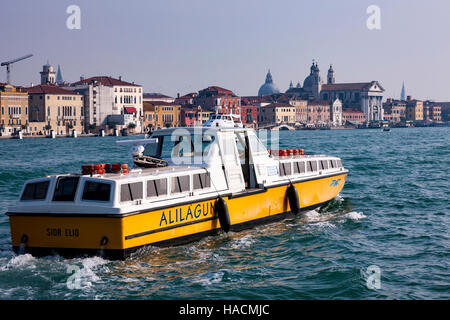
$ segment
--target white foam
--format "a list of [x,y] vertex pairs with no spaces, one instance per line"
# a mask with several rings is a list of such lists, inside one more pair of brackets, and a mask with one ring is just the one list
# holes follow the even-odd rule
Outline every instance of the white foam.
[[352,211],[342,216],[344,218],[356,221],[359,220],[366,218],[366,216],[361,212]]
[[324,229],[333,228],[337,227],[335,225],[327,221],[323,221],[325,222],[319,222],[312,224],[315,226],[319,228],[320,229]]
[[[95,268],[109,263],[109,261],[104,259],[100,257],[91,257],[87,258],[81,259],[82,267],[80,267],[76,264],[68,264],[67,266],[68,274],[70,269],[73,274],[73,279],[78,283],[80,287],[79,289],[86,289],[90,287],[97,282],[101,282],[101,278],[94,272]],[[77,267],[71,269],[70,267]]]
[[30,254],[22,254],[24,255],[19,255],[15,256],[9,260],[7,264],[1,267],[0,270],[4,271],[13,268],[18,268],[26,266],[36,267],[33,264],[37,259]]
[[246,248],[250,247],[255,241],[254,237],[250,236],[252,235],[247,235],[245,236],[240,238],[235,241],[231,246],[233,249]]
[[199,276],[199,280],[198,278],[197,282],[204,286],[208,286],[214,284],[214,283],[218,283],[222,281],[224,274],[225,273],[218,271],[220,272],[216,272],[208,273],[202,276]]

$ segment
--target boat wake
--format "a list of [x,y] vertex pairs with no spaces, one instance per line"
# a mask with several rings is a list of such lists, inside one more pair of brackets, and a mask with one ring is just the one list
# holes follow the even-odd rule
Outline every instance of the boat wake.
[[355,211],[350,199],[339,196],[336,197],[327,204],[319,208],[309,211],[305,213],[300,217],[301,221],[307,224],[316,224],[323,227],[330,227],[332,228],[336,226],[334,223],[342,223],[350,221],[355,222],[359,221],[367,217],[363,212]]

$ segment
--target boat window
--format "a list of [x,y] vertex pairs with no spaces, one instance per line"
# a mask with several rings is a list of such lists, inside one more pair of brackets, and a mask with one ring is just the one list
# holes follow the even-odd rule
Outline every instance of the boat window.
[[294,173],[301,173],[299,174],[305,173],[305,162],[301,161],[297,162],[295,162],[294,165]]
[[28,200],[44,200],[46,197],[49,185],[49,181],[45,181],[33,183],[29,183],[27,184],[21,197],[21,201]]
[[260,141],[256,135],[250,134],[248,136],[250,148],[253,153],[263,152],[267,153],[267,149],[265,145]]
[[336,160],[330,160],[330,167],[332,168],[336,168],[337,166]]
[[308,161],[307,164],[307,172],[312,172],[317,171],[317,162],[315,161]]
[[342,162],[341,160],[337,160],[337,166],[339,167],[343,167]]
[[[143,153],[145,156],[149,156],[154,157],[159,155],[159,148],[160,144],[158,143],[151,143],[146,145],[145,144],[145,149]],[[162,138],[163,137],[158,137],[158,140],[161,140]]]
[[328,161],[326,160],[319,160],[319,166],[320,170],[324,170],[328,169]]
[[141,182],[137,182],[135,183],[122,184],[121,187],[121,196],[120,200],[121,202],[132,201],[142,199],[143,193],[143,183]]
[[244,135],[244,133],[240,132],[242,133],[235,133],[236,137],[236,146],[237,148],[240,161],[241,164],[245,164],[245,157],[246,143]]
[[83,195],[82,196],[82,200],[108,201],[110,200],[111,186],[111,184],[107,183],[102,183],[90,181],[86,181],[84,185]]
[[77,188],[79,180],[79,177],[59,177],[57,181],[56,187],[54,192],[53,201],[74,201],[75,195]]
[[177,193],[186,192],[190,191],[190,182],[189,175],[185,175],[185,176],[172,177],[171,182],[171,193]]
[[156,179],[147,181],[147,197],[156,197],[164,195],[167,195],[167,179],[163,178],[165,179]]
[[287,175],[291,175],[291,164],[289,163],[280,163],[280,167],[279,170],[280,168],[279,172],[280,170],[280,175],[284,176]]
[[193,175],[193,188],[196,189],[202,189],[209,188],[210,186],[210,178],[209,171],[208,173],[204,173],[196,174]]

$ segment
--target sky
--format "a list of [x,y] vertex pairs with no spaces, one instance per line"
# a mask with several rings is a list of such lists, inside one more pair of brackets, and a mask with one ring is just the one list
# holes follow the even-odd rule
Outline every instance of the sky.
[[[326,74],[331,62],[335,71],[336,82],[364,82],[376,80],[385,88],[384,98],[399,98],[403,81],[407,94],[417,99],[432,99],[438,101],[450,101],[450,92],[447,81],[450,77],[450,42],[448,36],[450,29],[450,0],[420,0],[321,0],[313,1],[291,0],[160,0],[94,0],[22,0],[2,1],[0,12],[0,63],[31,53],[34,57],[12,64],[11,84],[26,86],[39,83],[42,66],[48,61],[56,68],[60,64],[64,81],[73,82],[83,77],[106,75],[143,85],[145,92],[158,92],[172,96],[198,91],[208,86],[217,85],[229,89],[242,96],[257,94],[269,68],[276,85],[284,92],[291,81],[302,84],[314,59],[318,62],[322,78],[326,83]],[[68,29],[66,23],[71,15],[65,11],[71,4],[80,7],[80,29]],[[373,15],[366,10],[372,4],[380,9],[380,29],[369,30],[366,22]],[[0,82],[6,82],[6,67],[0,67]]]

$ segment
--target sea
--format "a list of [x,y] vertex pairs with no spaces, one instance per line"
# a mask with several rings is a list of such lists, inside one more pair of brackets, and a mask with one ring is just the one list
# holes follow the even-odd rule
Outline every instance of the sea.
[[283,220],[239,232],[220,233],[186,245],[163,248],[150,247],[139,251],[124,261],[109,260],[99,256],[68,259],[57,255],[39,258],[28,254],[17,255],[12,251],[9,220],[4,212],[18,199],[23,183],[28,179],[59,173],[80,172],[82,164],[105,162],[131,162],[129,146],[116,146],[115,141],[137,137],[90,137],[46,139],[0,139],[0,299],[50,300],[55,299],[98,299],[102,300],[129,299],[208,299],[289,300],[312,299],[450,299],[450,127],[434,128],[394,128],[387,132],[377,129],[299,131],[279,131],[280,148],[303,148],[305,152],[338,156],[350,172],[342,192],[326,206]]

